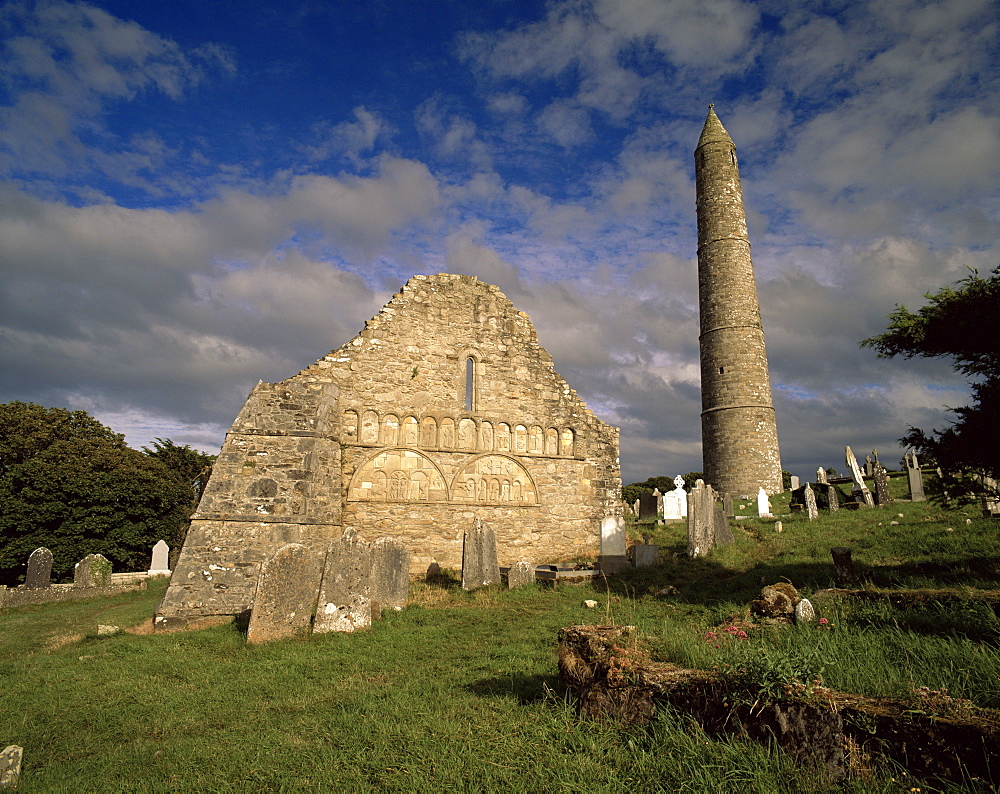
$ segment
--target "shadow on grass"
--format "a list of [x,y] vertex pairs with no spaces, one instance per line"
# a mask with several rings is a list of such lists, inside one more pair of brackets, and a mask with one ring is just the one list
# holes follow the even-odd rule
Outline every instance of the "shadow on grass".
[[521,705],[529,705],[546,699],[558,686],[558,675],[529,675],[518,673],[512,673],[508,675],[478,680],[465,686],[468,691],[480,697],[487,698],[501,698],[512,695],[516,698]]
[[[658,600],[704,606],[710,606],[722,602],[748,602],[756,598],[763,586],[787,580],[800,590],[812,591],[836,587],[834,564],[814,561],[777,561],[757,564],[744,571],[734,570],[711,560],[682,558],[672,562],[636,569],[627,569],[607,579],[606,587],[614,595],[631,598],[653,597]],[[870,585],[881,588],[913,587],[928,588],[963,588],[993,589],[1000,585],[1000,556],[968,557],[941,562],[922,562],[893,565],[867,565],[862,554],[856,554],[854,559],[857,586]],[[669,593],[660,593],[668,588],[677,588]]]

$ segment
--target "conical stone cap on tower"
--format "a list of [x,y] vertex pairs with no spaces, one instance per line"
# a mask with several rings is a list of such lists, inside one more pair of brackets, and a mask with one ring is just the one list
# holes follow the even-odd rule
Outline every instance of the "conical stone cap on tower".
[[714,110],[714,105],[710,104],[708,114],[696,148],[701,148],[704,144],[712,142],[724,142],[733,145],[733,141],[716,114]]

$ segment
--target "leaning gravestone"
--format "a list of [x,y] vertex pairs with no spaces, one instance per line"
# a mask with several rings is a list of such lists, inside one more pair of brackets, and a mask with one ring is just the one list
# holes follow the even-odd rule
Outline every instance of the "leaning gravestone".
[[161,539],[153,547],[151,556],[151,560],[147,575],[153,576],[170,575],[169,562],[169,553],[170,549],[167,543]]
[[112,570],[112,564],[102,554],[89,554],[76,564],[74,571],[74,588],[106,587],[110,582]]
[[819,467],[816,472],[817,476],[816,484],[827,484],[828,480],[826,471],[823,467]]
[[523,560],[515,563],[509,568],[507,576],[508,585],[508,589],[515,589],[527,586],[535,582],[535,568],[534,564]]
[[495,584],[500,581],[500,577],[495,536],[493,530],[476,516],[471,527],[464,532],[463,543],[462,574],[462,586],[466,591]]
[[808,482],[804,487],[803,493],[805,508],[809,521],[816,519],[818,516],[818,510],[815,493]]
[[370,627],[372,620],[379,616],[377,605],[373,607],[371,598],[372,554],[370,545],[357,538],[352,530],[347,530],[341,539],[331,543],[326,559],[313,629],[313,633],[342,632],[349,633]]
[[874,500],[870,491],[865,483],[856,458],[849,445],[845,447],[845,461],[851,472],[853,483],[852,495],[855,497],[855,501],[861,505],[870,508],[874,507]]
[[379,604],[381,610],[391,609],[400,610],[406,605],[408,597],[409,581],[410,554],[400,541],[388,537],[377,539],[371,547],[373,569],[372,573],[370,598]]
[[922,473],[915,453],[905,455],[909,494],[909,497],[912,502],[924,502],[926,499],[922,477]]
[[51,570],[53,562],[53,556],[51,551],[43,546],[32,552],[28,560],[26,577],[24,585],[25,589],[42,589],[50,587]]
[[255,644],[295,636],[303,636],[309,633],[322,575],[322,557],[302,544],[292,543],[280,547],[271,559],[262,566],[252,607],[247,636],[248,643]]
[[894,502],[890,495],[887,475],[884,467],[879,462],[873,463],[873,477],[875,493],[874,494],[874,499],[877,506],[883,506]]
[[790,490],[797,490],[800,486],[800,478],[793,474],[790,478]]

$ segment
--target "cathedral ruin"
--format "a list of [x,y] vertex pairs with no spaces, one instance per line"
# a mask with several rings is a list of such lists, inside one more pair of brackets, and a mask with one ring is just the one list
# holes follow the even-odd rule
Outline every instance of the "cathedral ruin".
[[598,558],[623,560],[618,429],[599,420],[555,370],[527,315],[517,310],[499,289],[470,276],[442,274],[412,277],[357,337],[286,381],[257,384],[229,431],[190,528],[166,594],[156,613],[159,628],[210,615],[237,615],[251,608],[261,566],[285,543],[301,543],[322,559],[329,545],[349,530],[369,540],[392,535],[410,551],[414,574],[434,562],[457,570],[461,564],[463,532],[476,517],[489,523],[496,534],[500,564]]

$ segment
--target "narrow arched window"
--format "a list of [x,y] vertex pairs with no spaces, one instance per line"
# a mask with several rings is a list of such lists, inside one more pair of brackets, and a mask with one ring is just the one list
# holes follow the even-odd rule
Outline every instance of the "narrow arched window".
[[471,411],[475,410],[475,401],[476,381],[475,360],[470,356],[466,358],[465,377],[465,411]]

